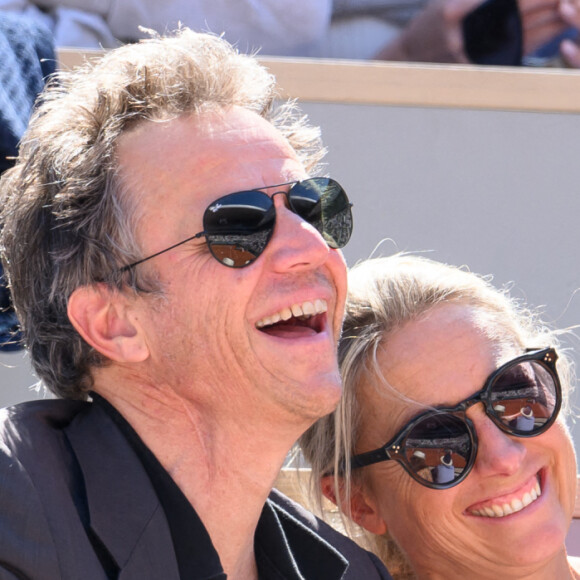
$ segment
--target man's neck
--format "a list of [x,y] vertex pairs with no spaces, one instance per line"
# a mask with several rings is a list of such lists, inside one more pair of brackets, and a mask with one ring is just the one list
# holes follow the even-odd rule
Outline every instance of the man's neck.
[[231,416],[216,416],[204,408],[202,413],[190,402],[157,396],[133,397],[120,397],[117,392],[96,386],[95,390],[107,399],[126,419],[168,472],[194,508],[207,529],[229,580],[257,578],[257,568],[254,553],[254,537],[263,507],[289,449],[302,430],[302,426],[283,428],[279,421],[270,421],[262,415],[258,418],[240,417],[232,412]]

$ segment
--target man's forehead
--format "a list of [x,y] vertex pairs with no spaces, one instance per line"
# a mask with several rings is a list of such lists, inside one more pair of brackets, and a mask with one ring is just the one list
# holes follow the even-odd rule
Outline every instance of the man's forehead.
[[278,139],[292,149],[279,130],[275,127],[270,122],[254,112],[240,107],[230,107],[228,108],[214,108],[197,112],[193,112],[165,119],[153,120],[148,119],[137,122],[123,133],[119,139],[119,148],[130,146],[134,141],[138,141],[152,135],[156,136],[156,141],[150,145],[166,146],[181,138],[194,136],[209,141],[252,141],[260,136]]
[[146,173],[148,187],[154,187],[180,180],[218,180],[225,190],[217,193],[229,193],[229,188],[257,188],[267,185],[304,178],[305,174],[292,147],[276,128],[253,112],[238,108],[224,110],[214,110],[164,121],[146,121],[133,128],[120,138],[118,145],[118,156],[120,172],[124,179],[139,182]]
[[165,121],[145,121],[130,130],[119,139],[118,154],[119,174],[124,186],[125,194],[133,198],[129,203],[137,205],[140,216],[158,220],[160,213],[165,213],[171,208],[180,208],[181,215],[201,217],[206,207],[218,197],[246,189],[257,189],[276,184],[304,179],[306,174],[293,149],[276,128],[253,112],[237,108],[232,108],[179,117]]

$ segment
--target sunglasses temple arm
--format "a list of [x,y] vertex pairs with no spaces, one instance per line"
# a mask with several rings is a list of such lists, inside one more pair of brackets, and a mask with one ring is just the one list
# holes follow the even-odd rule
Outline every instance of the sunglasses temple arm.
[[385,447],[371,451],[354,456],[351,460],[351,468],[353,469],[377,463],[391,459],[391,456]]
[[118,271],[124,272],[129,270],[145,262],[158,256],[184,244],[188,242],[206,235],[206,231],[204,231],[188,238],[177,243],[154,254],[140,260],[123,267]]

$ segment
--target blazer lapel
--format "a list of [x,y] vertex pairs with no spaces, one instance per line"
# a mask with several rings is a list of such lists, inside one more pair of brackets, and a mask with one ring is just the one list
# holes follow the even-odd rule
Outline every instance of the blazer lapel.
[[67,435],[84,477],[89,523],[92,531],[112,556],[120,570],[119,578],[123,580],[142,580],[146,578],[163,578],[167,580],[179,580],[179,574],[171,537],[165,515],[143,466],[118,428],[102,409],[95,405],[90,405],[86,413],[80,414],[66,430]]

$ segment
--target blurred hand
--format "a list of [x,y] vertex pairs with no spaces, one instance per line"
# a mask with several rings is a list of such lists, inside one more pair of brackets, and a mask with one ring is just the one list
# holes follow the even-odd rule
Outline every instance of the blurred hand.
[[[424,9],[412,19],[396,40],[381,50],[374,58],[388,60],[448,63],[469,63],[464,51],[461,23],[464,17],[477,6],[481,4],[482,0],[430,0]],[[580,29],[580,8],[576,5],[577,0],[519,0],[523,34],[523,53],[530,54],[571,25]],[[580,47],[574,45],[567,49],[570,53],[570,57],[578,60],[580,65]]]
[[[560,14],[564,22],[570,26],[580,30],[580,8],[575,0],[561,0],[560,7]],[[580,68],[580,46],[572,40],[567,39],[561,43],[560,48],[561,57],[566,65],[572,68]]]
[[[563,19],[560,6],[561,0],[523,0],[518,0],[522,22],[523,36],[523,51],[524,55],[532,53],[546,43],[569,27],[565,20]],[[562,0],[567,3],[574,0]]]

